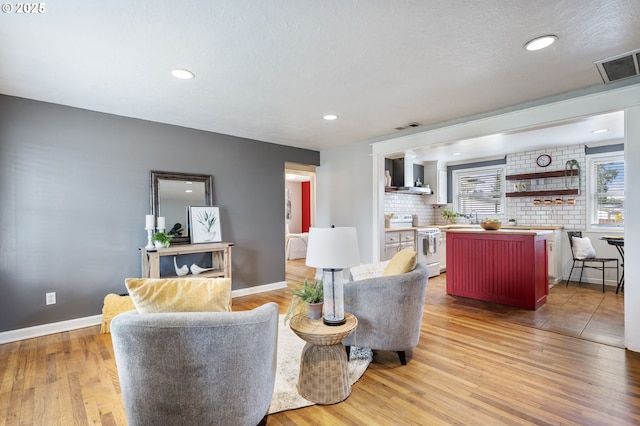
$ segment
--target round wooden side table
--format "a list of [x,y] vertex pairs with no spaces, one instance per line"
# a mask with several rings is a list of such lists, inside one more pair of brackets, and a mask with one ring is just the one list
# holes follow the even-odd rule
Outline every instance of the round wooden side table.
[[290,327],[297,335],[307,342],[304,347],[301,358],[299,378],[297,388],[299,393],[302,397],[318,404],[332,404],[340,402],[347,398],[351,391],[347,368],[348,362],[346,351],[341,342],[357,327],[357,319],[353,314],[345,313],[346,324],[338,326],[328,326],[323,323],[322,319],[312,320],[305,314],[299,314],[290,319]]

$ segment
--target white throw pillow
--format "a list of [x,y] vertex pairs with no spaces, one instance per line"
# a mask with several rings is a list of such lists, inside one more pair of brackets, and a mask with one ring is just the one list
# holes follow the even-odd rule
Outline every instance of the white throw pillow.
[[579,259],[592,258],[596,258],[596,253],[589,238],[587,237],[581,238],[577,237],[573,237],[573,245],[574,249],[575,257]]

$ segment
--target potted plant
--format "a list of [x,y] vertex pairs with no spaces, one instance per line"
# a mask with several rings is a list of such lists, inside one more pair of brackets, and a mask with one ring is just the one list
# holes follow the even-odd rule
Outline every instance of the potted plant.
[[170,241],[173,237],[173,235],[168,235],[167,233],[163,232],[157,232],[153,234],[151,241],[155,244],[156,248],[160,248],[164,247],[168,248],[170,245]]
[[515,226],[517,222],[515,218],[510,218],[512,219],[508,219],[508,224],[512,226]]
[[442,216],[449,222],[447,223],[453,224],[455,218],[461,216],[457,212],[449,210],[445,210],[442,212]]
[[284,324],[286,325],[290,318],[301,312],[306,305],[307,309],[307,313],[310,319],[318,319],[322,317],[323,291],[323,286],[321,281],[314,280],[311,284],[306,278],[303,285],[294,283],[290,284],[295,288],[289,290],[289,292],[292,296],[291,302],[284,319]]

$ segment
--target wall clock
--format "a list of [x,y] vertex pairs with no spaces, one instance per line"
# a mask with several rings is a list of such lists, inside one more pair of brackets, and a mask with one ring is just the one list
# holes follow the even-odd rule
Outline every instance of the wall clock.
[[542,155],[538,156],[536,162],[538,166],[542,167],[546,167],[550,165],[552,161],[551,156],[547,154],[540,154]]

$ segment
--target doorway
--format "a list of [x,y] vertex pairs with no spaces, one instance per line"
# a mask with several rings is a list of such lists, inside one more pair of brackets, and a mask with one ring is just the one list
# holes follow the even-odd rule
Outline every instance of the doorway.
[[309,228],[314,225],[316,212],[315,203],[315,166],[304,165],[291,163],[286,163],[285,168],[285,248],[285,273],[287,281],[303,282],[305,278],[312,278],[315,270],[306,266],[306,252]]

